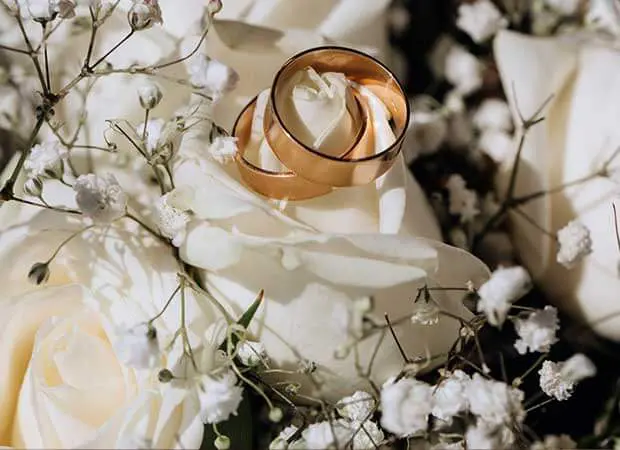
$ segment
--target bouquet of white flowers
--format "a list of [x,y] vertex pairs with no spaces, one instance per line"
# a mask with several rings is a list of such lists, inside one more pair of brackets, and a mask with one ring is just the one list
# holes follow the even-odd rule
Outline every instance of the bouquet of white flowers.
[[[434,82],[447,88],[426,96],[406,97],[403,58],[388,45],[388,23],[397,41],[415,28],[404,5],[381,0],[0,0],[0,147],[7,162],[0,178],[0,368],[0,445],[17,448],[375,449],[380,448],[574,448],[570,436],[538,435],[534,418],[548,403],[568,400],[581,380],[597,375],[595,363],[579,350],[550,353],[563,342],[557,308],[530,300],[529,291],[538,283],[553,303],[577,319],[590,322],[604,337],[620,337],[613,301],[618,259],[612,200],[616,162],[613,121],[616,70],[620,10],[601,1],[464,2],[456,8],[456,37],[440,37],[428,60]],[[617,404],[604,412],[587,445],[610,445],[616,433]],[[525,36],[507,28],[555,37]]]

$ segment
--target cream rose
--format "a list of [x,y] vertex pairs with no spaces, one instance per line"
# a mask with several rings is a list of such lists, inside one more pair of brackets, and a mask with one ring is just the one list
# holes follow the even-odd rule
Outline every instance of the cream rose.
[[[26,277],[32,263],[46,260],[62,240],[81,226],[78,222],[59,214],[9,203],[0,208],[0,260],[4,269],[0,275],[0,282],[4,286],[0,300],[0,366],[3,374],[0,378],[0,445],[22,448],[135,448],[138,442],[150,441],[155,448],[197,448],[202,440],[203,426],[199,418],[199,407],[195,399],[166,388],[157,381],[156,372],[137,371],[124,366],[114,351],[118,326],[135,324],[153,317],[160,311],[176,284],[176,262],[169,251],[135,228],[110,228],[104,238],[95,231],[69,243],[51,265],[51,278],[45,286],[35,288]],[[214,317],[208,306],[199,308],[189,295],[188,319],[196,343]],[[179,325],[178,307],[166,312],[156,323],[160,342],[167,342]]]
[[[525,117],[531,115],[548,96],[555,95],[543,114],[547,119],[533,129],[525,144],[522,166],[517,185],[517,195],[553,188],[589,175],[599,170],[620,144],[617,122],[620,112],[620,52],[616,43],[606,42],[593,36],[563,36],[548,39],[529,37],[506,31],[499,34],[495,42],[495,54],[506,91],[511,92],[514,84],[519,108]],[[618,269],[620,254],[615,237],[612,204],[617,199],[618,183],[610,178],[598,177],[590,181],[531,203],[523,210],[539,224],[551,232],[556,232],[575,218],[590,229],[594,252],[575,268],[569,270],[556,262],[557,245],[521,218],[514,216],[514,242],[527,265],[549,294],[550,299],[572,315],[585,321],[594,322],[596,331],[612,339],[620,339],[620,319],[598,321],[620,311],[616,296],[620,288]],[[618,167],[620,159],[616,158],[611,167]],[[509,167],[505,167],[503,180],[506,181]],[[513,111],[516,106],[511,95]]]

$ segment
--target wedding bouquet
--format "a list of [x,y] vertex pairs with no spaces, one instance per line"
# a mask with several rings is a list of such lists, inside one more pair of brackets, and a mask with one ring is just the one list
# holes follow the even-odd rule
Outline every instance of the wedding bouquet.
[[[423,449],[576,448],[572,437],[538,432],[536,415],[551,403],[568,401],[581,381],[597,376],[596,357],[565,342],[556,305],[574,321],[611,339],[620,338],[620,325],[614,305],[618,284],[620,241],[615,213],[617,138],[620,5],[602,0],[467,1],[455,6],[456,27],[437,40],[427,59],[436,92],[409,97],[399,81],[407,78],[402,57],[388,45],[388,24],[396,41],[414,29],[404,4],[372,0],[0,0],[0,148],[8,161],[0,179],[0,445],[12,448]],[[612,446],[618,430],[618,392],[590,434],[572,436],[589,446]]]

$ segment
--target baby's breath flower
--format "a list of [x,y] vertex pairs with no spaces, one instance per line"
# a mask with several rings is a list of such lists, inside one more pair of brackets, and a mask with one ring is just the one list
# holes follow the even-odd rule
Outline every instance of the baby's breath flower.
[[466,188],[466,183],[462,176],[457,174],[452,174],[445,185],[449,192],[449,199],[450,203],[449,208],[449,213],[460,216],[463,223],[470,222],[480,212],[478,208],[477,209],[478,199],[476,192]]
[[508,105],[505,101],[495,98],[494,98],[484,100],[477,110],[473,117],[473,124],[480,130],[489,130],[510,131],[513,127],[511,113]]
[[455,45],[451,47],[446,56],[445,65],[445,77],[451,84],[455,86],[455,90],[462,95],[468,95],[479,89],[482,85],[483,81],[482,76],[482,65],[475,56],[466,51],[462,46]]
[[502,163],[512,156],[514,149],[514,145],[512,136],[504,131],[492,129],[486,129],[481,134],[478,141],[478,148],[485,153],[497,163]]
[[466,394],[469,401],[469,408],[472,414],[476,415],[483,421],[489,424],[498,426],[515,422],[520,422],[524,419],[525,415],[522,403],[525,394],[520,390],[512,387],[502,382],[486,379],[479,374],[474,374],[471,381],[466,385]]
[[237,377],[232,371],[228,371],[218,377],[212,377],[205,375],[201,377],[199,388],[200,414],[202,419],[205,424],[216,424],[227,420],[231,415],[235,415],[243,397],[243,388],[237,384]]
[[157,221],[158,227],[164,237],[172,240],[173,245],[180,246],[185,236],[187,224],[190,220],[190,213],[174,206],[174,193],[168,193],[158,199],[155,205]]
[[33,146],[23,166],[29,177],[55,178],[60,178],[63,174],[64,167],[63,164],[68,156],[68,151],[57,141],[52,141]]
[[49,264],[47,263],[35,263],[30,270],[28,274],[28,278],[30,282],[36,285],[40,285],[46,283],[49,279],[50,275]]
[[[157,148],[161,139],[162,131],[165,125],[164,119],[155,119],[153,120],[149,120],[146,124],[146,130],[145,143],[147,150],[152,154]],[[136,127],[136,131],[141,137],[144,130],[145,124],[142,123]]]
[[34,177],[35,178],[30,178],[25,181],[23,188],[26,194],[35,197],[40,197],[42,193],[43,188],[43,184],[40,178]]
[[152,325],[146,324],[142,324],[131,328],[119,330],[117,342],[115,344],[115,349],[120,361],[129,367],[140,369],[154,369],[160,362],[160,353],[156,330]]
[[557,236],[559,245],[559,249],[557,255],[557,261],[567,268],[572,268],[590,253],[592,253],[592,242],[589,229],[577,221],[570,221],[565,227],[558,231]]
[[467,374],[460,370],[456,370],[433,389],[433,402],[432,415],[444,421],[449,421],[456,415],[467,411],[469,404],[466,393],[467,384],[472,380]]
[[457,26],[464,31],[477,43],[481,43],[486,41],[496,34],[501,29],[507,27],[508,23],[507,19],[503,17],[501,13],[495,5],[490,0],[477,0],[472,3],[461,3],[458,10]]
[[530,450],[560,450],[577,449],[577,443],[571,439],[571,437],[567,435],[546,435],[543,441],[539,441],[534,443],[530,448]]
[[470,426],[467,431],[465,437],[467,448],[479,450],[490,450],[511,448],[511,447],[514,442],[514,434],[507,426],[498,426],[479,420],[475,426]]
[[266,350],[264,346],[261,342],[251,341],[245,341],[238,347],[237,355],[242,363],[247,366],[251,367],[259,365],[263,361],[267,359],[267,355]]
[[427,429],[428,423],[428,418],[432,409],[432,386],[412,378],[403,378],[397,382],[389,381],[384,385],[381,391],[381,405],[382,413],[381,424],[383,428],[401,437],[410,436]]
[[76,201],[82,213],[97,222],[108,223],[113,221],[125,215],[127,204],[127,196],[112,173],[101,176],[93,174],[87,175],[81,175],[77,180],[74,186],[76,194]]
[[411,321],[413,324],[428,325],[434,325],[438,323],[440,314],[440,310],[438,306],[434,301],[430,300],[428,301],[422,300],[414,303],[412,316],[411,317]]
[[492,274],[491,278],[478,289],[478,294],[480,299],[477,305],[477,311],[484,313],[488,321],[492,326],[501,327],[512,304],[531,289],[531,278],[525,269],[519,266],[507,268],[499,268]]
[[208,151],[212,158],[221,164],[228,164],[233,161],[235,156],[237,152],[237,138],[220,136],[215,138],[208,148]]
[[339,444],[347,443],[352,437],[351,431],[345,422],[340,420],[330,422],[326,421],[313,424],[308,427],[303,433],[303,438],[308,449],[327,449]]
[[515,347],[520,354],[524,354],[529,351],[534,352],[548,352],[551,346],[558,341],[556,333],[559,328],[559,321],[557,315],[557,309],[551,306],[547,306],[542,310],[536,311],[530,314],[527,319],[515,319],[515,329],[520,338],[515,342]]
[[190,80],[193,85],[205,91],[205,93],[211,95],[216,99],[235,88],[239,80],[239,75],[233,69],[214,59],[210,58],[205,55],[198,55],[192,59],[189,65]]
[[133,4],[128,14],[129,23],[133,30],[138,31],[150,28],[155,24],[162,24],[163,22],[161,9],[158,0],[132,0]]
[[75,10],[76,4],[74,0],[17,0],[17,4],[19,5],[21,16],[26,19],[32,19],[40,21],[48,21],[53,20],[56,16],[60,16],[62,18],[69,18],[75,16]]
[[160,87],[156,84],[151,82],[146,82],[138,88],[138,95],[140,103],[142,108],[150,110],[154,108],[159,104],[163,97]]
[[539,373],[540,377],[540,386],[543,392],[549,396],[554,397],[559,401],[566,400],[571,396],[577,383],[596,374],[596,368],[589,358],[582,354],[577,354],[563,362],[544,361]]
[[336,406],[340,414],[345,418],[354,421],[362,421],[366,420],[372,416],[372,413],[375,406],[375,401],[372,395],[364,391],[357,391],[352,395],[341,399]]

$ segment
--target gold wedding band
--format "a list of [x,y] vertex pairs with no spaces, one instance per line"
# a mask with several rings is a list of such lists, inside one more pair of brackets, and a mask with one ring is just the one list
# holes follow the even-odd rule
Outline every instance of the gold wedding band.
[[[311,49],[298,54],[289,59],[278,72],[273,83],[266,115],[270,117],[271,122],[269,127],[265,126],[265,136],[269,145],[279,160],[296,175],[312,183],[328,186],[339,187],[362,185],[371,183],[390,169],[401,149],[410,117],[409,103],[402,87],[394,75],[381,63],[374,58],[352,49],[331,46]],[[367,144],[363,134],[353,150],[347,154],[346,158],[329,156],[307,146],[298,140],[288,129],[279,111],[285,98],[283,90],[287,80],[297,72],[311,66],[319,73],[332,72],[341,72],[351,81],[369,90],[383,102],[391,114],[393,129],[396,138],[392,145],[378,153],[369,154]],[[372,120],[367,109],[368,118],[365,133],[370,135],[368,128],[372,128]]]
[[327,194],[333,189],[329,186],[316,184],[299,177],[293,172],[272,172],[256,166],[246,159],[245,155],[251,135],[253,119],[257,101],[257,96],[245,107],[238,117],[233,127],[233,136],[237,138],[238,151],[235,158],[241,178],[251,189],[260,194],[270,198],[286,200],[304,200]]

